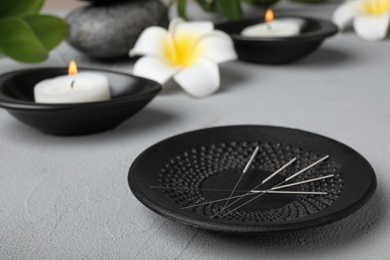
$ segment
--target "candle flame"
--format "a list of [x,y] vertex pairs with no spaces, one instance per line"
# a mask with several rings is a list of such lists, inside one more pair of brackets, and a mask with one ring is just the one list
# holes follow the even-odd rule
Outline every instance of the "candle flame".
[[272,9],[270,8],[268,9],[267,10],[265,14],[265,22],[269,22],[273,20],[274,20],[274,14]]
[[78,73],[78,69],[76,64],[75,61],[72,60],[69,64],[68,70],[68,74],[70,75],[74,75]]

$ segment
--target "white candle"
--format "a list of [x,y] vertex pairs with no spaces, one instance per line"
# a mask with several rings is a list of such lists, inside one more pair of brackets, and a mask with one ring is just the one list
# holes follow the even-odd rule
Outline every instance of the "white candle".
[[300,27],[298,24],[291,22],[285,21],[281,21],[273,20],[275,21],[250,26],[244,29],[241,33],[241,35],[245,36],[254,37],[288,37],[295,36],[300,34]]
[[274,16],[272,10],[268,9],[266,13],[265,18],[266,22],[246,27],[241,33],[241,35],[251,37],[288,37],[295,36],[300,34],[300,27],[301,27],[300,23],[293,20],[294,19],[277,20],[273,20]]
[[34,92],[35,102],[40,103],[74,103],[95,102],[108,100],[111,98],[108,80],[104,75],[92,72],[84,72],[74,75],[67,75],[41,81],[34,88]]

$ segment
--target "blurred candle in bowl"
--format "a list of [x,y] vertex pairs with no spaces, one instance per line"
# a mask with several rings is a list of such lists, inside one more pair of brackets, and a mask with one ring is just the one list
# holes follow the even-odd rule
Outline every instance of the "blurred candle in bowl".
[[287,37],[296,36],[300,34],[300,27],[301,27],[299,23],[292,20],[274,20],[274,14],[272,9],[267,9],[265,16],[265,23],[256,24],[246,27],[241,33],[242,36],[255,37]]
[[40,103],[77,103],[96,102],[110,100],[111,96],[107,77],[101,74],[93,72],[84,72],[78,73],[77,66],[73,60],[69,65],[69,73],[66,75],[44,80],[35,85],[34,90],[34,94],[35,102]]

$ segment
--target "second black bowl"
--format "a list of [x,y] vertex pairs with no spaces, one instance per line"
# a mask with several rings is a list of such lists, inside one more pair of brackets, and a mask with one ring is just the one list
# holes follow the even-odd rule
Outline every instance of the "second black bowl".
[[85,103],[61,104],[43,104],[34,102],[33,90],[35,85],[42,80],[68,74],[66,68],[40,68],[11,72],[0,76],[0,106],[6,109],[9,113],[22,122],[30,126],[50,134],[61,135],[76,135],[89,134],[108,130],[115,127],[139,111],[161,91],[161,86],[157,83],[153,81],[122,73],[95,69],[80,69],[80,71],[92,71],[100,73],[106,76],[109,81],[112,99],[108,101]]
[[245,61],[262,64],[281,64],[290,63],[304,57],[312,52],[327,38],[337,33],[338,29],[336,25],[331,22],[324,20],[295,16],[287,16],[279,15],[278,18],[289,18],[300,19],[304,21],[304,25],[301,30],[301,35],[290,37],[275,37],[271,38],[242,36],[241,31],[247,27],[259,23],[259,19],[247,19],[236,21],[232,21],[218,24],[214,27],[227,33],[232,37],[239,59]]

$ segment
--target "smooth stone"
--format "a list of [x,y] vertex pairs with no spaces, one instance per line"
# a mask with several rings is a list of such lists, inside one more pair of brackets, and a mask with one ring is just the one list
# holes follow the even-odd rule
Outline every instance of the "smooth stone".
[[76,49],[91,57],[101,59],[111,59],[124,57],[128,56],[129,49],[132,49],[137,39],[143,30],[150,26],[158,26],[167,27],[169,23],[167,13],[167,8],[158,0],[133,0],[135,1],[117,2],[110,4],[102,5],[102,4],[83,7],[75,10],[68,15],[66,19],[68,24],[68,34],[66,39],[68,43]]

